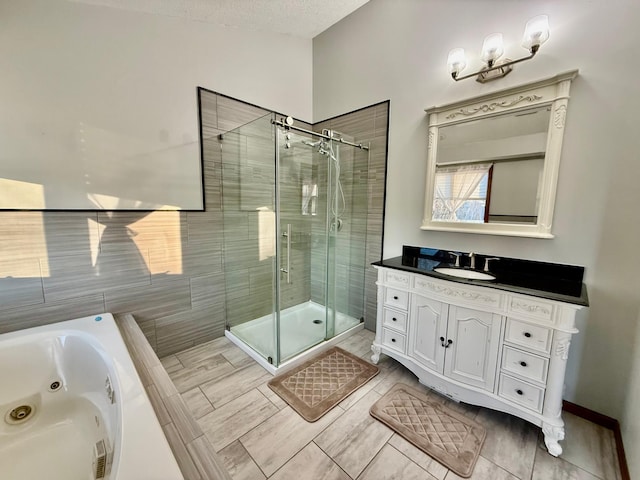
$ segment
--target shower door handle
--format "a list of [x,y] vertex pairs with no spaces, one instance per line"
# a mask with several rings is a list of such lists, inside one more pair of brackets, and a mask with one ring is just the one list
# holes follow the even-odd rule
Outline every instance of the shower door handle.
[[286,268],[281,268],[280,271],[286,274],[287,278],[287,284],[291,284],[290,273],[290,261],[291,239],[291,224],[287,224],[287,228],[285,232],[281,235],[287,239]]

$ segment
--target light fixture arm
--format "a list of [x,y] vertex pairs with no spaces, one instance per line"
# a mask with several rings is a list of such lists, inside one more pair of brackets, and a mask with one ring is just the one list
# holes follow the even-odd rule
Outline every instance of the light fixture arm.
[[456,81],[458,81],[473,77],[474,76],[478,76],[488,72],[500,69],[504,69],[518,63],[528,60],[532,59],[536,54],[539,49],[540,45],[533,45],[530,50],[530,55],[514,60],[510,60],[503,63],[498,63],[496,64],[492,62],[485,68],[475,72],[459,77],[455,71],[451,73],[452,78]]

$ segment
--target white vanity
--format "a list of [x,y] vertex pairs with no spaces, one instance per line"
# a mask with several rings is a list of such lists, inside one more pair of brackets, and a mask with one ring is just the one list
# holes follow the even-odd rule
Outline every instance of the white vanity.
[[[563,387],[571,337],[576,334],[575,321],[576,312],[588,305],[583,279],[584,267],[548,263],[405,246],[403,256],[374,263],[378,271],[377,326],[372,359],[377,364],[382,353],[394,358],[418,376],[421,383],[453,399],[506,412],[542,427],[548,451],[556,457],[563,452],[558,442],[564,439],[564,424],[561,418]],[[576,70],[545,79],[426,110],[429,117],[428,150],[424,216],[420,229],[426,230],[553,239],[552,223],[570,85],[577,74]],[[476,280],[491,277],[495,282]]]
[[494,287],[455,282],[423,274],[376,265],[378,272],[378,300],[376,336],[372,347],[374,364],[378,362],[382,353],[394,358],[418,376],[421,383],[456,400],[509,413],[542,427],[548,451],[555,457],[563,453],[559,441],[564,439],[564,424],[561,417],[563,385],[571,338],[577,331],[574,325],[576,313],[583,305],[505,291]]

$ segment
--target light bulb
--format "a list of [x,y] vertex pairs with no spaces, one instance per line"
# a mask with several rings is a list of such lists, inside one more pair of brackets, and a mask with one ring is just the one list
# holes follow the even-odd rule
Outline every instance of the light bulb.
[[464,49],[460,48],[453,48],[449,53],[447,62],[450,73],[456,76],[466,67],[466,59]]
[[485,38],[482,49],[481,58],[484,61],[491,67],[495,61],[502,56],[504,52],[503,43],[503,38],[501,33],[493,33]]
[[529,20],[526,25],[522,43],[522,46],[534,53],[538,50],[539,46],[548,40],[549,36],[549,30],[548,15],[539,15]]

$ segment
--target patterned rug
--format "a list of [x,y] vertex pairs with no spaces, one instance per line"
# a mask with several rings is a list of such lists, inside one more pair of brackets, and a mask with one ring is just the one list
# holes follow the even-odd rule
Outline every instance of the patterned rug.
[[301,365],[274,378],[268,382],[269,387],[284,400],[306,420],[310,422],[315,422],[333,408],[341,401],[377,374],[379,370],[376,366],[338,347],[334,347],[323,352]]
[[370,414],[388,426],[413,444],[460,476],[466,478],[471,476],[486,435],[486,429],[476,422],[430,399],[425,393],[403,384],[398,383],[370,408]]

